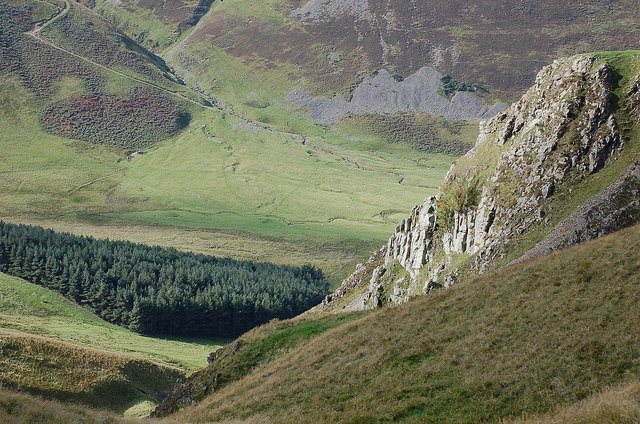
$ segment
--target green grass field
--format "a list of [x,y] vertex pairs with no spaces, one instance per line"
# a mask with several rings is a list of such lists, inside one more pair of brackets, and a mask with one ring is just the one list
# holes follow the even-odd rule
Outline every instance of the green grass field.
[[[3,205],[0,218],[17,222],[68,224],[70,231],[76,225],[143,225],[149,228],[145,243],[166,244],[150,235],[173,227],[183,234],[196,232],[221,235],[206,246],[192,246],[189,238],[167,242],[188,249],[243,258],[293,264],[312,263],[321,267],[335,286],[347,275],[353,266],[385,240],[400,219],[427,195],[433,194],[454,158],[420,152],[401,144],[390,145],[353,128],[326,129],[309,123],[305,145],[301,136],[249,125],[241,119],[217,111],[192,108],[193,119],[189,127],[176,136],[147,150],[147,154],[128,161],[124,152],[83,142],[64,139],[41,132],[37,119],[41,103],[11,78],[4,78],[0,84],[0,120],[6,129],[0,137],[3,153],[0,159],[0,196]],[[69,84],[62,84],[59,90],[70,90]],[[398,174],[405,176],[400,185]],[[97,234],[111,235],[98,229]]]
[[186,372],[194,371],[206,366],[208,354],[225,344],[228,340],[193,339],[183,338],[165,339],[141,336],[121,327],[107,323],[90,312],[49,289],[0,273],[0,327],[18,330],[32,334],[48,337],[82,346],[106,350],[111,352],[142,357],[161,364],[179,368]]

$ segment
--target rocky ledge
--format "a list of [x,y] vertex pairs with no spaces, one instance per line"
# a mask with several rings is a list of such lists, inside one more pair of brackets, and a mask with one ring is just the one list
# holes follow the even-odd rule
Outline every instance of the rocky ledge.
[[[640,106],[640,77],[631,78],[625,87],[620,86],[621,77],[611,65],[595,55],[582,55],[556,61],[538,73],[535,83],[519,101],[487,122],[483,122],[475,147],[452,166],[441,187],[439,196],[427,199],[423,204],[414,208],[410,217],[402,221],[385,246],[368,262],[369,266],[360,266],[336,293],[326,298],[321,310],[347,310],[373,308],[389,303],[401,303],[416,295],[428,293],[435,288],[453,284],[462,276],[470,276],[600,236],[640,221],[640,162],[634,146],[626,149],[625,133],[638,126]],[[385,258],[373,268],[376,256]],[[622,91],[625,98],[617,98]]]

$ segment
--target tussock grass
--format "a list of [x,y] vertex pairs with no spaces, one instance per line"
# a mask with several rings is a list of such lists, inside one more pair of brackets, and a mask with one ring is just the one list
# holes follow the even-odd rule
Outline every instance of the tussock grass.
[[506,424],[614,424],[635,424],[640,422],[640,382],[634,381],[627,384],[610,388],[587,399],[577,404],[561,409],[557,412],[538,417],[512,421]]
[[385,309],[328,331],[254,370],[246,377],[214,393],[197,405],[175,415],[176,419],[195,422],[254,419],[262,416],[263,422],[284,423],[326,422],[347,423],[419,422],[442,423],[494,422],[503,419],[542,414],[582,401],[610,386],[635,381],[640,370],[640,329],[637,325],[637,311],[640,305],[640,225],[598,240],[571,248],[512,268],[464,282],[451,288],[397,307]]
[[[0,390],[0,421],[4,424],[120,424],[140,423],[139,420],[126,419],[113,413],[89,408],[77,405],[62,403],[41,398],[26,394]],[[173,421],[153,421],[158,424],[172,424]]]
[[[147,360],[79,346],[13,330],[0,329],[0,387],[21,390],[52,399],[71,401],[122,413],[142,402],[158,402],[158,393],[168,391],[181,374],[178,369],[162,366]],[[144,415],[149,412],[137,410]]]

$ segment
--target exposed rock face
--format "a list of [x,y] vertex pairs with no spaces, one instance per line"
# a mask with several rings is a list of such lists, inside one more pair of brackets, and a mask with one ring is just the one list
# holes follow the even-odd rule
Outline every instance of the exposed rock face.
[[591,199],[584,205],[564,220],[545,238],[512,264],[519,263],[537,257],[545,255],[561,248],[595,239],[621,228],[627,227],[640,221],[640,160],[630,167],[625,174],[606,189]]
[[411,277],[415,279],[422,268],[424,264],[428,262],[430,250],[432,246],[436,220],[435,210],[436,204],[435,196],[427,199],[423,205],[414,208],[409,218],[402,221],[400,225],[396,228],[396,232],[389,240],[387,244],[384,265],[386,268],[394,260],[398,260],[401,265],[407,269]]
[[349,13],[360,19],[367,20],[371,20],[373,16],[370,11],[368,0],[311,0],[308,3],[292,12],[292,16],[299,18],[305,21],[310,21],[317,22],[322,18],[327,18],[345,13]]
[[[495,266],[513,250],[527,250],[520,238],[533,228],[549,236],[525,254],[525,259],[609,233],[640,220],[640,167],[632,153],[623,156],[625,144],[618,119],[638,118],[640,107],[640,77],[628,89],[628,106],[619,109],[614,92],[618,81],[616,73],[608,64],[598,61],[596,57],[584,55],[557,61],[540,72],[533,87],[514,105],[488,122],[481,123],[481,130],[475,147],[453,165],[443,183],[438,199],[431,198],[413,210],[411,216],[402,222],[387,243],[384,263],[373,273],[363,296],[376,296],[390,303],[401,302],[416,294],[429,292],[433,287],[454,285],[460,274],[482,273]],[[617,181],[613,175],[608,189],[599,193],[560,223],[553,232],[548,223],[568,215],[566,204],[571,202],[573,195],[580,196],[593,192],[593,183],[603,177],[595,174],[616,160],[632,165]],[[406,270],[411,281],[398,283],[380,277],[395,265],[399,264]],[[364,307],[375,307],[379,304],[368,302]]]
[[[341,303],[340,309],[344,312],[366,309],[368,303],[371,298],[371,293],[375,291],[373,290],[362,293],[356,293],[358,288],[368,285],[372,279],[372,274],[375,274],[375,270],[383,264],[383,259],[386,253],[385,246],[372,255],[367,261],[357,265],[356,269],[342,284],[334,293],[327,295],[321,304],[316,307],[321,311],[328,311],[334,308],[337,302]],[[350,298],[347,296],[354,294]],[[376,277],[380,276],[376,274]]]
[[442,85],[442,74],[430,67],[423,67],[414,74],[401,81],[397,81],[389,72],[383,69],[374,76],[368,76],[358,85],[349,101],[345,100],[340,94],[330,98],[313,98],[303,89],[298,89],[289,93],[287,97],[288,102],[300,108],[307,107],[309,119],[331,124],[335,124],[344,116],[349,113],[357,115],[367,113],[422,112],[444,117],[448,119],[463,120],[492,117],[505,109],[504,105],[496,104],[490,108],[485,105],[480,98],[469,92],[458,91],[450,100],[438,93]]

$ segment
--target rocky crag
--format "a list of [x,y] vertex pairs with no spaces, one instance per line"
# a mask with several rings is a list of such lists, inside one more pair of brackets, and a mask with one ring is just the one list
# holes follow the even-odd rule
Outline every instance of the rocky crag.
[[347,114],[359,115],[367,113],[423,112],[455,120],[486,119],[494,116],[506,108],[499,102],[489,108],[479,97],[468,91],[458,91],[449,99],[441,94],[443,85],[441,73],[430,67],[422,67],[414,74],[406,78],[395,77],[383,68],[376,75],[365,77],[355,90],[349,100],[338,94],[331,98],[310,96],[305,89],[297,89],[287,94],[287,102],[299,108],[306,108],[309,119],[329,124],[334,124]]
[[637,134],[640,121],[640,96],[639,55],[634,53],[583,55],[556,61],[538,73],[535,83],[519,101],[489,121],[481,123],[481,131],[474,148],[452,166],[441,187],[439,196],[430,198],[412,210],[411,216],[401,222],[387,244],[356,270],[334,294],[328,296],[318,309],[335,311],[373,308],[392,303],[401,303],[416,295],[430,293],[434,288],[450,286],[460,279],[548,253],[560,248],[595,238],[640,221],[640,141]]

